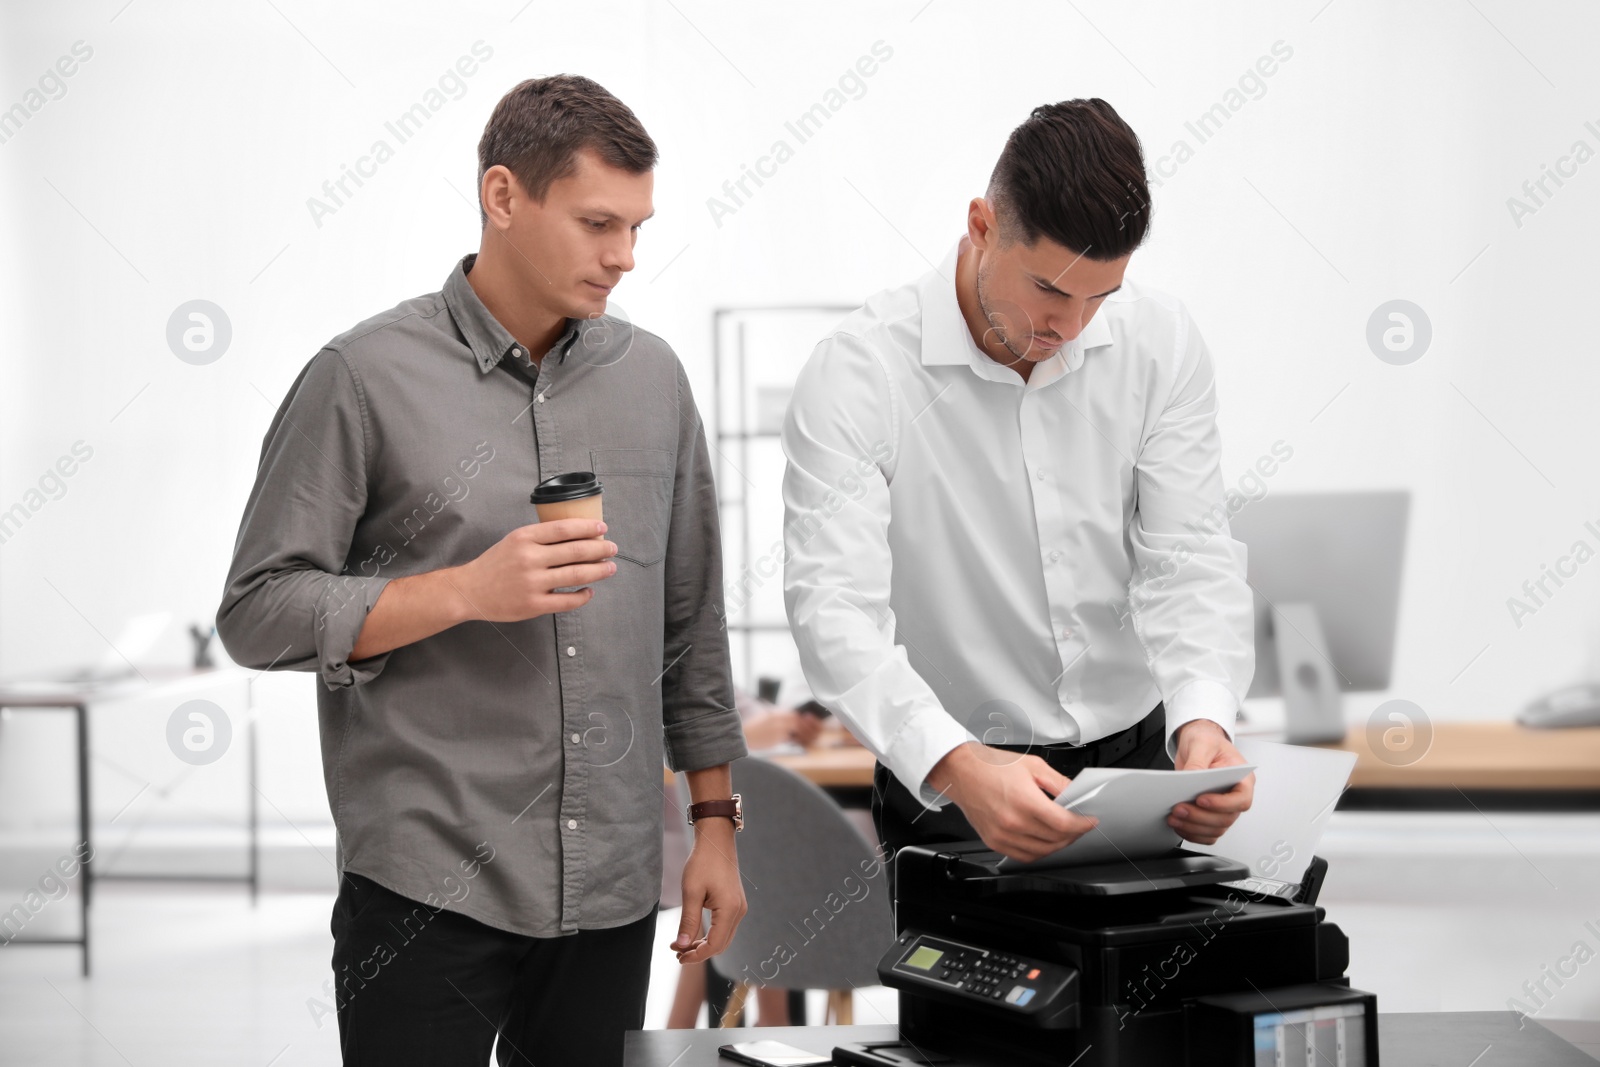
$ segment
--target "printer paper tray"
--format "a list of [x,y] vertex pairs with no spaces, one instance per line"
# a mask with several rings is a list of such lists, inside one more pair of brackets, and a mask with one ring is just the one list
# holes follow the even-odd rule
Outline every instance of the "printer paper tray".
[[977,897],[1020,892],[1037,892],[1076,896],[1120,896],[1172,889],[1192,888],[1249,877],[1249,869],[1234,860],[1177,849],[1163,856],[1108,864],[999,871],[1000,853],[988,851],[966,853],[952,863],[948,872]]

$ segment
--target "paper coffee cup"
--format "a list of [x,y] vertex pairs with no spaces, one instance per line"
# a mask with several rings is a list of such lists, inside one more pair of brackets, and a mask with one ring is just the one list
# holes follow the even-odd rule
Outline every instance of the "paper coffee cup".
[[602,520],[602,486],[596,475],[589,471],[574,471],[554,476],[539,483],[530,495],[540,522],[574,518]]

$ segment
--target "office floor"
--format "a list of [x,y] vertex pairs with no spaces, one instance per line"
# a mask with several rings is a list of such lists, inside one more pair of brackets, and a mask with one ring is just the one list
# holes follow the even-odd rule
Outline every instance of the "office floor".
[[[240,887],[109,881],[98,886],[93,912],[96,952],[94,978],[79,978],[77,949],[0,947],[0,1065],[229,1065],[279,1067],[338,1063],[337,1023],[321,984],[328,972],[330,893],[266,893],[255,910]],[[1600,1060],[1600,962],[1564,963],[1579,940],[1600,947],[1600,815],[1361,815],[1337,812],[1319,851],[1330,859],[1330,875],[1321,903],[1352,939],[1351,984],[1377,992],[1383,1011],[1502,1010],[1524,983],[1544,981],[1551,995],[1535,1017]],[[665,946],[676,931],[677,911],[661,913],[646,1025],[664,1024],[676,977],[676,963]],[[71,896],[49,904],[30,924],[29,934],[69,933],[78,914]],[[897,1016],[894,994],[878,987],[857,995],[856,1022],[893,1022]],[[0,902],[21,899],[21,883],[0,875]],[[1544,976],[1546,967],[1570,972],[1558,986]],[[814,993],[811,1018],[820,1018],[822,993]]]
[[[1470,814],[1337,812],[1317,849],[1331,864],[1319,903],[1351,939],[1350,984],[1378,993],[1381,1011],[1506,1011],[1510,997],[1524,1001],[1537,1019],[1600,1020],[1600,877],[1600,815],[1479,812]],[[1542,1005],[1523,987],[1543,983]]]

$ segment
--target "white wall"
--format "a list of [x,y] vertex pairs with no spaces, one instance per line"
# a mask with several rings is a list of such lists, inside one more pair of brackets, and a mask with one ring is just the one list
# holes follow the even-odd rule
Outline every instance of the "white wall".
[[[1597,521],[1593,239],[1600,216],[1600,163],[1589,163],[1518,227],[1505,201],[1580,138],[1599,150],[1595,8],[1570,3],[1532,10],[1498,0],[1395,5],[1367,0],[1283,4],[815,3],[778,10],[692,0],[580,5],[266,4],[106,3],[9,8],[0,37],[0,106],[8,106],[80,39],[94,54],[0,151],[0,332],[0,508],[9,507],[80,438],[94,455],[0,550],[0,671],[9,674],[98,657],[128,615],[164,607],[183,623],[212,618],[264,429],[288,383],[323,342],[361,318],[441,284],[457,256],[476,248],[475,144],[494,101],[522,77],[585,72],[631,103],[662,148],[653,219],[617,300],[632,318],[673,341],[708,407],[710,309],[724,304],[851,300],[922,273],[950,244],[1009,130],[1038,103],[1091,94],[1109,98],[1143,136],[1152,165],[1182,137],[1196,150],[1158,190],[1155,230],[1132,273],[1187,300],[1218,360],[1229,480],[1281,438],[1295,448],[1272,491],[1400,486],[1416,494],[1393,689],[1439,718],[1504,718],[1539,690],[1595,673],[1600,564],[1587,566],[1518,630],[1505,601]],[[272,678],[262,697],[269,747],[263,790],[289,820],[325,821],[308,676]],[[15,715],[0,728],[0,825],[16,828],[65,820],[71,781],[65,730]],[[480,39],[494,56],[344,207],[315,226],[305,204]],[[880,40],[894,52],[818,135],[719,227],[705,205]],[[1364,342],[1368,314],[1394,297],[1418,302],[1433,320],[1432,350],[1409,367],[1380,363]],[[169,313],[193,297],[221,304],[234,326],[230,351],[209,367],[180,363],[164,343]],[[1185,129],[1280,40],[1293,54],[1204,145]],[[168,707],[101,719],[96,748],[113,757],[160,735]],[[218,778],[204,806],[220,819],[230,812],[222,764],[189,776],[182,790]],[[134,793],[100,763],[102,819]],[[157,750],[133,774],[166,783],[184,768]],[[155,658],[180,661],[188,640],[175,624]]]

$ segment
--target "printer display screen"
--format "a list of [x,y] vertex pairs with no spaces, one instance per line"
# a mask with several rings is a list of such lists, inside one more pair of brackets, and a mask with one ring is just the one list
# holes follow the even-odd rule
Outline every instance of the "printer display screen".
[[1359,1003],[1347,1003],[1280,1012],[1258,1014],[1254,1018],[1254,1067],[1282,1067],[1312,1063],[1334,1067],[1365,1067],[1365,1006]]
[[925,971],[931,970],[945,954],[940,950],[923,944],[910,954],[904,962],[906,966]]

